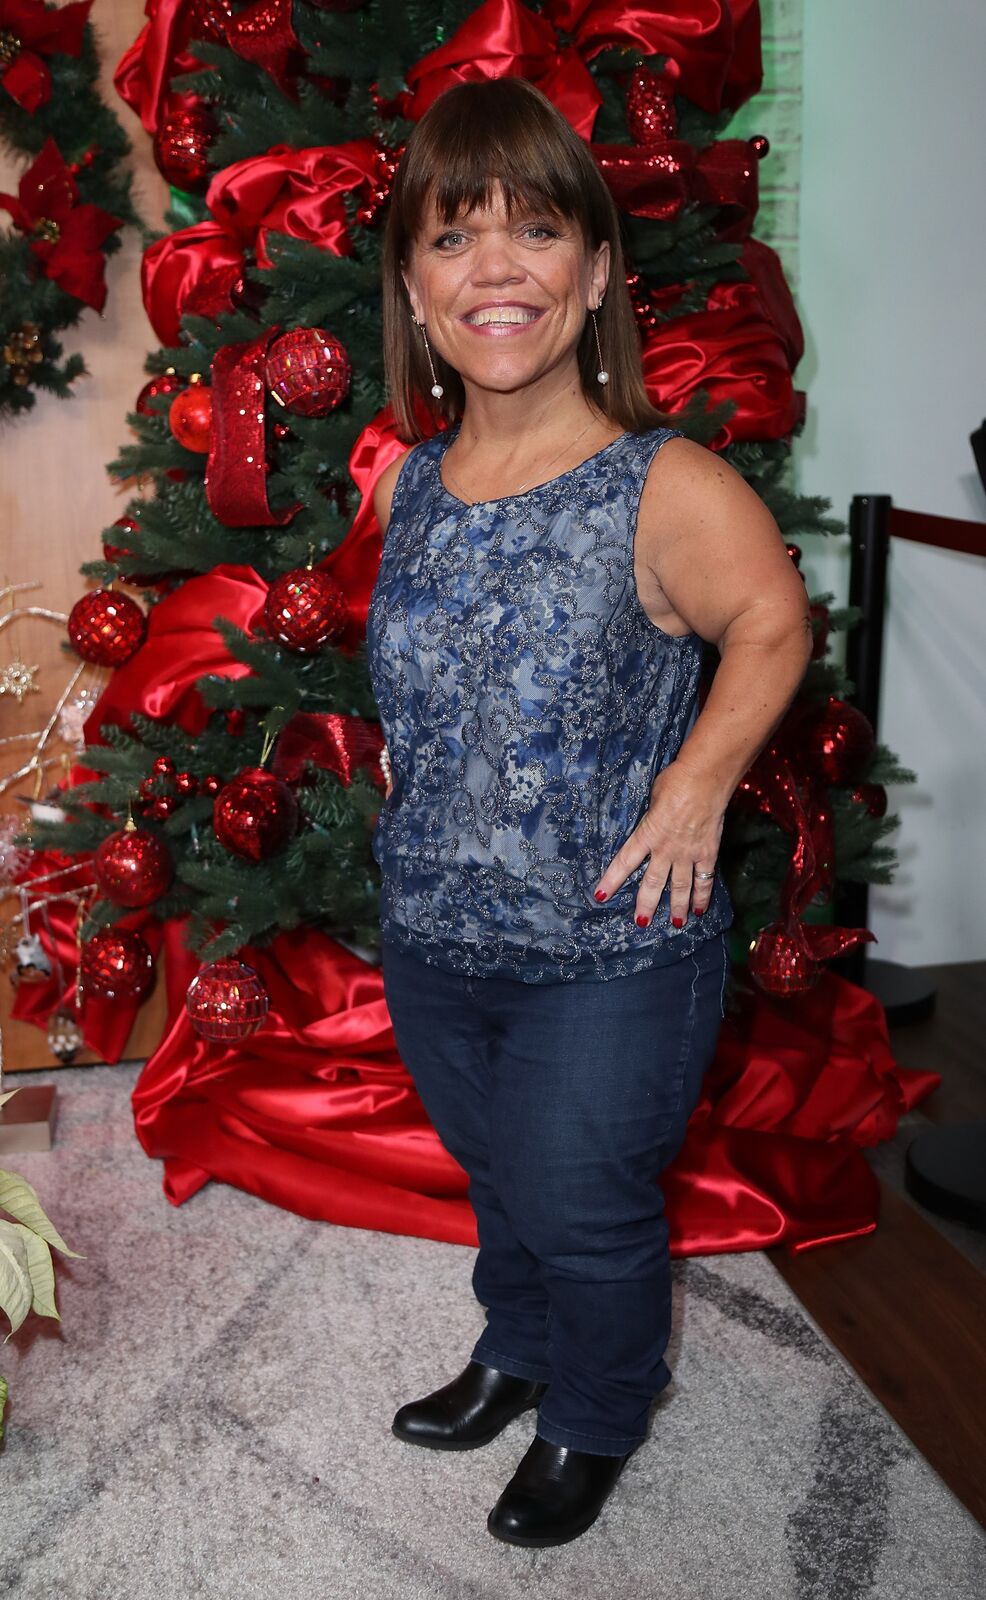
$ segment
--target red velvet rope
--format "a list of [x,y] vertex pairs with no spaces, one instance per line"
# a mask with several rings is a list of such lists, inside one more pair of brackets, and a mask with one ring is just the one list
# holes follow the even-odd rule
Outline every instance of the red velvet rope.
[[889,516],[889,534],[909,540],[980,556],[986,556],[986,524],[959,519],[931,515],[892,507]]

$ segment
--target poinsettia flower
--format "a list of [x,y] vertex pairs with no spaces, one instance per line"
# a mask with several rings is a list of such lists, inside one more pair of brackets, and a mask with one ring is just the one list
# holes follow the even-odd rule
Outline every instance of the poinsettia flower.
[[93,0],[78,0],[57,10],[47,10],[42,0],[0,0],[0,84],[22,108],[32,114],[50,99],[51,77],[43,57],[58,53],[79,57],[83,34]]
[[44,274],[68,293],[101,312],[106,300],[105,259],[101,247],[107,237],[122,226],[122,221],[96,205],[79,202],[77,186],[53,139],[49,138],[31,167],[22,175],[17,196],[0,192],[0,207],[8,211],[19,229],[30,237],[30,246]]

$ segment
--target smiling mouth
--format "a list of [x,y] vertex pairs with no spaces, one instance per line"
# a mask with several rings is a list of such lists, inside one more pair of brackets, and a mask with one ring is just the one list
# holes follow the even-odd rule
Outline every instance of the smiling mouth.
[[535,323],[543,315],[542,311],[518,306],[500,306],[483,308],[462,318],[463,323],[474,330],[491,333],[517,332]]

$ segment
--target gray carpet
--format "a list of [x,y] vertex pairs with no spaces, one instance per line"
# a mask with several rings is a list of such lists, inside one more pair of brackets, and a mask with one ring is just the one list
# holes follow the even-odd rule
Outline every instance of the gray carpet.
[[5,1160],[34,1184],[58,1229],[85,1260],[55,1257],[61,1324],[33,1317],[0,1351],[12,1393],[0,1463],[0,1593],[24,1600],[246,1600],[271,1594],[290,1600],[509,1600],[515,1596],[565,1600],[920,1600],[980,1600],[986,1589],[985,1535],[815,1327],[759,1252],[675,1262],[675,1330],[668,1356],[675,1378],[655,1404],[650,1439],[633,1457],[595,1527],[579,1540],[554,1550],[525,1552],[492,1540],[484,1519],[534,1431],[530,1413],[483,1450],[451,1455],[405,1446],[389,1433],[394,1409],[458,1372],[482,1324],[470,1292],[471,1248],[313,1223],[214,1182],[177,1210],[162,1197],[160,1164],[146,1159],[133,1134],[129,1100],[137,1064],[10,1077],[7,1087],[55,1081],[61,1110],[55,1151]]

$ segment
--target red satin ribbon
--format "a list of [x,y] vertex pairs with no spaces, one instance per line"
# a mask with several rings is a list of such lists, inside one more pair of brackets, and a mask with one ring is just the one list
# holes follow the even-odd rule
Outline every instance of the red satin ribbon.
[[643,55],[667,55],[670,59],[666,70],[676,90],[707,111],[716,112],[723,108],[736,109],[762,87],[759,0],[679,0],[661,5],[625,5],[622,0],[546,0],[542,11],[555,25],[574,37],[580,52],[589,59],[609,46],[626,47],[633,44]]
[[727,305],[675,318],[651,335],[643,352],[643,367],[646,387],[655,404],[670,412],[683,408],[698,389],[705,387],[713,404],[730,398],[738,404],[733,415],[717,432],[711,446],[717,449],[734,440],[788,437],[804,415],[804,394],[794,389],[786,351],[776,331],[763,313],[754,284],[731,284]]
[[9,66],[0,75],[2,87],[25,111],[32,114],[50,100],[51,76],[43,57],[61,53],[78,59],[81,52],[84,31],[93,0],[77,0],[59,9],[48,9],[38,0],[0,0],[0,30],[8,32],[20,41],[20,49]]
[[190,579],[155,605],[148,616],[148,634],[144,645],[129,662],[115,670],[84,726],[84,738],[89,745],[102,743],[99,730],[104,722],[127,728],[135,710],[153,719],[173,723],[193,734],[201,732],[212,714],[197,691],[195,681],[208,674],[237,679],[249,675],[251,668],[231,657],[214,624],[216,617],[232,622],[249,633],[261,617],[268,586],[251,567],[221,564],[210,572]]
[[138,115],[146,131],[151,134],[157,133],[170,91],[171,79],[177,75],[203,69],[204,65],[189,52],[188,45],[195,23],[194,0],[146,0],[145,14],[149,19],[134,42],[121,58],[114,72],[114,86],[127,105]]
[[272,511],[267,496],[268,467],[265,434],[265,408],[266,392],[265,359],[269,344],[279,330],[273,325],[255,340],[223,346],[216,354],[211,365],[212,421],[205,479],[206,498],[215,517],[228,527],[285,526],[303,505],[300,501],[281,512]]
[[213,315],[233,309],[231,290],[243,271],[243,248],[220,223],[205,220],[156,241],[142,254],[141,285],[144,305],[155,333],[163,345],[175,346],[180,342],[180,318],[185,314]]
[[[465,1174],[437,1138],[396,1049],[379,970],[328,937],[307,928],[280,935],[268,948],[243,950],[268,987],[272,1008],[261,1031],[235,1045],[210,1045],[196,1037],[184,1011],[184,994],[199,964],[182,943],[180,924],[170,923],[165,933],[170,1022],[162,1043],[147,1062],[132,1095],[136,1133],[147,1155],[164,1161],[164,1194],[178,1206],[214,1177],[303,1216],[340,1224],[475,1245],[477,1239]],[[884,1012],[872,995],[827,972],[810,993],[780,1001],[769,996],[748,997],[737,1020],[725,1024],[683,1147],[662,1177],[673,1255],[762,1248],[783,1243],[792,1251],[873,1231],[880,1206],[877,1183],[859,1148],[892,1136],[899,1117],[937,1086],[939,1074],[897,1068],[889,1050]]]
[[560,44],[554,26],[516,0],[487,0],[463,22],[451,39],[422,58],[406,73],[407,92],[398,98],[401,113],[416,122],[444,89],[455,83],[511,76],[525,77],[536,84],[567,118],[582,138],[589,139],[601,97],[583,61],[573,47]]

